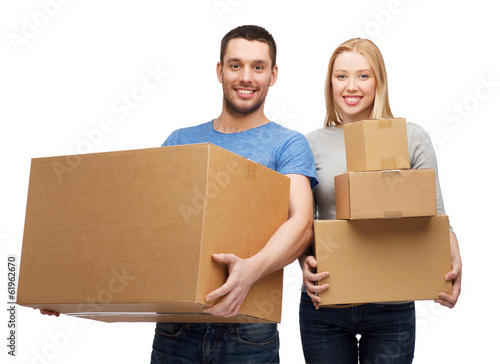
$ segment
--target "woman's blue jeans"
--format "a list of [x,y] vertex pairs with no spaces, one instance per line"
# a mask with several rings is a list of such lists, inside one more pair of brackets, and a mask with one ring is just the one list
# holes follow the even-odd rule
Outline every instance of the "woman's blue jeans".
[[170,364],[177,363],[188,364],[201,363],[205,364],[248,363],[279,363],[279,337],[276,324],[210,324],[188,323],[157,323],[151,359],[151,364]]
[[[316,310],[307,294],[303,291],[300,306],[300,325],[302,344],[306,363],[355,364],[359,363],[364,364],[405,364],[412,363],[415,343],[415,309],[414,302],[393,304],[367,304],[351,307],[339,308],[327,307]],[[360,335],[359,343],[356,335]]]

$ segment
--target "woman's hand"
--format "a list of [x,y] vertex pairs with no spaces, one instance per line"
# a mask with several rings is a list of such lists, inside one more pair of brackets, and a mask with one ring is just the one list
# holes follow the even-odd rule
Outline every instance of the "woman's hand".
[[322,292],[329,288],[329,284],[317,285],[318,281],[325,279],[329,276],[329,272],[327,271],[316,273],[317,262],[314,256],[310,255],[303,259],[299,259],[300,263],[303,273],[303,281],[305,285],[307,292],[308,296],[311,298],[316,309],[319,309],[319,305],[322,299],[318,296],[318,293]]

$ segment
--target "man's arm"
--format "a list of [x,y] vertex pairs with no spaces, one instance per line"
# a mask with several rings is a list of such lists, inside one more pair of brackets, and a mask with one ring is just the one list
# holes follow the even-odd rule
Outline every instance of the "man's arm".
[[228,317],[236,315],[250,288],[258,279],[291,263],[300,256],[311,243],[313,238],[312,224],[313,220],[313,206],[311,186],[309,178],[303,175],[295,174],[286,174],[291,179],[290,190],[290,200],[288,220],[277,230],[262,249],[255,255],[247,259],[242,259],[233,254],[213,254],[213,259],[219,262],[226,263],[228,267],[229,277],[223,286],[205,296],[207,302],[225,295],[222,301],[210,308],[205,309],[205,312],[214,315]]

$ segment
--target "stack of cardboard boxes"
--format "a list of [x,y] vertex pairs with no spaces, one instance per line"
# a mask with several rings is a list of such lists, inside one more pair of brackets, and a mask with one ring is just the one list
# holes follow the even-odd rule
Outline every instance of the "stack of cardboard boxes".
[[434,169],[410,170],[406,125],[405,119],[383,119],[363,121],[345,125],[344,131],[346,154],[347,173],[335,177],[336,208],[337,220],[325,221],[315,221],[315,248],[319,271],[330,271],[330,276],[319,284],[328,283],[330,288],[320,294],[323,306],[339,304],[349,304],[430,299],[437,299],[440,292],[451,292],[451,283],[444,280],[444,276],[451,269],[448,216],[436,216],[436,190]]

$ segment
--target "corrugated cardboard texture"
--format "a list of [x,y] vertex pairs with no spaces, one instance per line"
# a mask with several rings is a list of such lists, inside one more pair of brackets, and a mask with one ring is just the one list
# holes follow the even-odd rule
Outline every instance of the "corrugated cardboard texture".
[[319,272],[329,270],[330,276],[318,284],[329,283],[329,289],[321,293],[322,305],[347,304],[414,300],[437,299],[440,292],[451,293],[451,282],[446,282],[444,277],[451,267],[449,231],[448,216],[443,215],[434,217],[419,217],[399,219],[351,220],[315,221],[315,246]]
[[362,172],[349,172],[335,177],[335,187],[337,219],[358,219],[411,217],[424,216],[436,216],[436,201],[435,173],[433,169],[422,169],[420,170],[397,170]]
[[[172,312],[179,313],[179,307],[184,307],[187,313],[200,313],[205,305],[204,296],[225,282],[228,268],[212,261],[211,254],[219,252],[234,253],[243,257],[259,250],[273,233],[288,217],[289,178],[240,156],[209,144],[193,145],[60,157],[33,159],[30,178],[18,293],[18,304],[40,308],[55,309],[63,313],[121,311]],[[240,314],[272,321],[279,321],[281,308],[282,270],[256,283],[249,293]],[[256,304],[270,298],[270,291],[279,291],[279,301],[275,299],[264,306]],[[74,163],[69,168],[68,157]]]
[[347,171],[366,171],[396,169],[410,169],[406,125],[406,120],[402,118],[396,119],[365,120],[354,123],[349,123],[344,126],[344,136],[345,142]]

